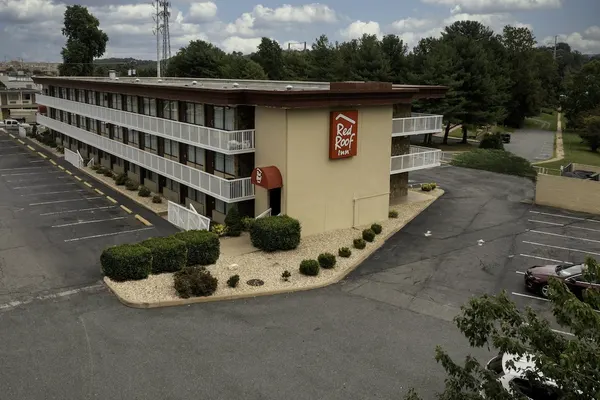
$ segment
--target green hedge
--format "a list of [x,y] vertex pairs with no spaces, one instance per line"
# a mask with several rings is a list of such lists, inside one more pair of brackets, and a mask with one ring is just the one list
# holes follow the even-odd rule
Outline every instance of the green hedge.
[[264,251],[270,252],[280,250],[291,250],[296,248],[300,244],[301,232],[301,226],[299,221],[288,216],[271,216],[258,219],[252,225],[250,231],[251,241],[253,246]]
[[214,233],[202,230],[191,230],[178,233],[173,237],[186,243],[187,249],[187,266],[200,265],[208,265],[216,263],[220,255],[220,244],[218,236]]
[[537,173],[528,160],[513,154],[507,151],[488,149],[476,149],[466,152],[460,153],[453,157],[451,164],[455,166],[483,170],[500,173],[525,177],[535,179],[537,175]]
[[157,274],[169,272],[175,272],[180,270],[186,266],[187,256],[187,250],[186,243],[173,237],[156,237],[144,241],[139,244],[149,249],[152,253],[152,273]]
[[113,280],[117,281],[138,280],[147,278],[152,270],[152,252],[147,248],[139,244],[123,244],[105,249],[102,253],[100,259],[103,274]]
[[299,270],[300,273],[306,276],[316,276],[319,274],[320,266],[318,261],[313,259],[305,259],[300,263]]

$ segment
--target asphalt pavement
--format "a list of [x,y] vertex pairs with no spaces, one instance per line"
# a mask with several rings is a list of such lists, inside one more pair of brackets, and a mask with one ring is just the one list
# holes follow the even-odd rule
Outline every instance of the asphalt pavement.
[[0,369],[3,399],[186,399],[192,397],[215,399],[331,399],[400,398],[413,386],[428,400],[443,388],[444,372],[433,358],[435,346],[440,345],[458,360],[470,353],[484,362],[493,356],[485,349],[471,349],[451,321],[459,308],[470,296],[506,290],[520,305],[531,305],[541,313],[549,314],[548,303],[524,291],[521,273],[530,265],[551,260],[577,261],[576,256],[600,252],[591,235],[599,232],[584,230],[586,235],[579,235],[577,228],[597,229],[593,217],[534,207],[522,201],[533,196],[533,183],[525,179],[447,166],[409,174],[413,182],[437,182],[447,193],[404,228],[341,283],[322,289],[278,296],[159,309],[141,310],[123,307],[104,289],[45,298],[12,307],[0,308],[0,364],[10,367]]
[[526,159],[533,163],[544,161],[553,157],[555,132],[539,129],[520,129],[511,134],[511,142],[503,144],[506,150]]

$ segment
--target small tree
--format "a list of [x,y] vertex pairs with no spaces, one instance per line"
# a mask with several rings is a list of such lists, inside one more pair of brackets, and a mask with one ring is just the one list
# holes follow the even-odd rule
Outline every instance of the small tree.
[[[583,292],[582,299],[577,298],[561,280],[551,279],[549,296],[557,323],[572,334],[570,338],[553,330],[549,321],[541,317],[530,307],[522,311],[503,293],[496,296],[484,296],[472,299],[462,308],[462,313],[455,320],[458,327],[468,340],[472,347],[494,347],[502,353],[531,356],[535,369],[523,375],[532,383],[540,383],[544,380],[553,380],[561,392],[561,400],[590,400],[600,398],[600,370],[597,363],[600,358],[600,315],[592,308],[600,306],[600,293],[589,289]],[[438,399],[469,399],[474,400],[497,399],[517,400],[524,397],[506,391],[493,372],[488,370],[473,357],[468,355],[463,366],[455,363],[439,345],[435,357],[447,372],[444,392],[438,395]],[[584,274],[585,280],[597,283],[600,276],[600,266],[596,260],[588,257]],[[412,389],[405,398],[411,400],[420,399]]]
[[241,216],[236,206],[232,206],[228,211],[224,221],[227,228],[227,235],[236,237],[240,236],[243,230],[243,225]]
[[582,138],[590,147],[591,151],[596,152],[600,146],[600,115],[592,115],[584,119],[584,132],[580,134]]

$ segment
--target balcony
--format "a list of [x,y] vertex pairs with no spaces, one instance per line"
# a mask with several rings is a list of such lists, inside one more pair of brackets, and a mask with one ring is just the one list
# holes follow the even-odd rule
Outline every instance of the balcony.
[[133,163],[221,200],[230,203],[242,201],[254,198],[254,187],[248,178],[228,180],[139,149],[108,138],[38,114],[37,119],[38,123],[113,155]]
[[438,133],[442,131],[443,123],[443,115],[424,114],[418,113],[412,113],[410,117],[393,119],[392,136],[393,137],[415,135],[434,133]]
[[255,151],[255,130],[228,131],[211,128],[124,111],[43,95],[38,95],[36,99],[38,104],[106,122],[169,139],[226,154],[250,153]]
[[410,153],[408,154],[391,157],[391,170],[390,175],[423,169],[436,167],[441,165],[442,151],[440,150],[417,146],[410,146]]

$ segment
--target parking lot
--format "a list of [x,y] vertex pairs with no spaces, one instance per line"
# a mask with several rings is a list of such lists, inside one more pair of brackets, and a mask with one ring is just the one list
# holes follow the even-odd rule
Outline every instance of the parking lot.
[[110,189],[90,180],[86,175],[62,161],[43,158],[39,153],[0,133],[0,304],[41,293],[94,284],[100,280],[99,257],[103,249],[111,245],[138,241],[151,237],[174,233],[176,229],[157,216],[145,216],[157,224],[146,225],[135,217],[137,212],[135,203],[122,207],[124,201],[117,194],[109,193]]

